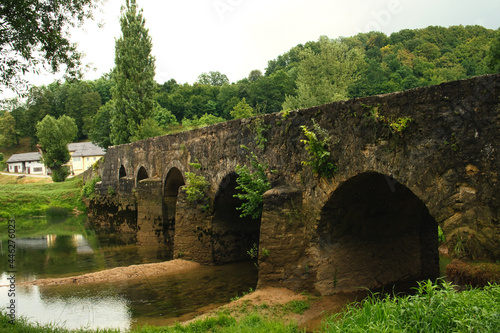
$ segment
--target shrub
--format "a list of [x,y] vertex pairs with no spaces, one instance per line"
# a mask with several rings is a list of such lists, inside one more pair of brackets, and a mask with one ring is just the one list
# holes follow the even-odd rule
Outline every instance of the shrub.
[[206,180],[204,176],[199,176],[195,174],[190,172],[186,172],[185,174],[187,182],[185,189],[187,194],[187,201],[194,202],[205,199],[205,191],[209,185],[208,181]]
[[[253,171],[246,165],[241,166],[239,165],[236,166],[236,172],[238,176],[236,181],[238,185],[236,189],[242,191],[233,196],[243,201],[242,205],[236,209],[242,211],[240,217],[250,216],[254,219],[261,217],[263,201],[262,195],[271,188],[271,186],[266,174],[267,164],[260,163],[257,157],[253,152],[249,152],[248,158],[252,167]],[[247,150],[249,149],[244,146],[241,147]]]
[[331,178],[337,170],[337,168],[330,160],[330,140],[328,132],[313,121],[313,130],[308,130],[307,126],[300,126],[307,139],[300,141],[305,145],[309,155],[309,161],[302,161],[303,165],[311,166],[314,173],[325,178]]
[[82,196],[87,198],[91,198],[95,193],[95,184],[101,180],[100,176],[97,176],[86,182],[82,190]]

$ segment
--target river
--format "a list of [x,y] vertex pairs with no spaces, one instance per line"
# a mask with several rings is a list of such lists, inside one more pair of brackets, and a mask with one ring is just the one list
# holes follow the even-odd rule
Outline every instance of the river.
[[[17,285],[21,282],[42,278],[66,277],[121,266],[164,261],[154,253],[145,252],[134,244],[117,244],[112,237],[98,237],[90,230],[86,230],[85,234],[59,235],[52,234],[28,238],[16,238],[15,275],[16,279],[16,315],[27,317],[30,321],[42,324],[50,323],[67,328],[87,328],[92,329],[117,328],[126,330],[147,324],[152,325],[168,325],[180,320],[190,319],[203,311],[228,302],[231,298],[255,288],[257,283],[257,270],[252,262],[243,262],[220,266],[201,266],[194,270],[177,274],[140,280],[86,285],[69,285],[49,286]],[[8,247],[5,239],[0,245],[0,308],[5,307],[10,303],[8,280],[11,271],[8,266]]]

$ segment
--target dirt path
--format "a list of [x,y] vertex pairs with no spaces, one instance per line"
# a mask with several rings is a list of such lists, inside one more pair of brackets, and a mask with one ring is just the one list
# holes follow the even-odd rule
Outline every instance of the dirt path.
[[121,281],[123,280],[138,279],[146,277],[174,274],[197,268],[200,264],[179,259],[158,263],[136,265],[132,265],[127,267],[119,267],[93,273],[70,277],[62,278],[56,278],[42,279],[20,283],[23,284],[27,284],[43,286],[50,285],[73,284],[96,283]]

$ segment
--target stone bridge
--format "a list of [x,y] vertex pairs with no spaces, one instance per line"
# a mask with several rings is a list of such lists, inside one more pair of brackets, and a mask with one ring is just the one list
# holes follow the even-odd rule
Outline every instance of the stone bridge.
[[[248,252],[255,244],[258,250],[259,286],[283,286],[296,290],[312,290],[324,295],[366,287],[375,288],[399,282],[436,277],[439,269],[438,248],[438,224],[444,232],[447,248],[455,256],[468,256],[477,259],[500,259],[500,219],[499,172],[500,115],[499,99],[500,78],[497,74],[396,93],[333,103],[302,110],[231,121],[186,132],[110,147],[98,170],[101,180],[96,187],[97,195],[89,203],[92,220],[97,230],[105,230],[138,243],[144,248],[153,247],[162,258],[182,258],[206,264],[220,264],[249,259]],[[267,164],[272,188],[263,194],[263,211],[259,219],[240,218],[236,169],[237,165],[249,164],[248,151],[254,152],[259,160]],[[321,177],[302,162],[310,160],[301,126],[313,129],[315,123],[328,132],[330,160],[338,169],[332,177]],[[192,202],[186,199],[186,172],[202,176],[208,181],[205,198]],[[397,127],[405,119],[410,120],[406,126]]]

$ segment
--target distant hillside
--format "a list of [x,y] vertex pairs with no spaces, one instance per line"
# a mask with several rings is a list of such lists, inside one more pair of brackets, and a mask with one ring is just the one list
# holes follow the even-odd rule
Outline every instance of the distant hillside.
[[[223,121],[236,117],[235,109],[246,110],[248,115],[278,112],[283,110],[311,106],[338,100],[387,93],[436,84],[500,71],[500,32],[479,26],[453,26],[448,28],[431,26],[423,29],[405,29],[388,36],[380,32],[361,33],[352,37],[345,37],[332,40],[322,36],[319,40],[298,45],[269,62],[266,71],[254,70],[248,76],[235,83],[205,80],[192,84],[179,84],[173,79],[157,85],[157,107],[142,129],[144,137],[155,136]],[[111,93],[114,82],[108,74],[94,81],[55,82],[46,86],[31,88],[27,101],[12,103],[10,108],[5,108],[12,116],[0,123],[0,136],[3,128],[15,128],[17,135],[30,138],[31,149],[26,148],[26,140],[14,149],[0,147],[6,158],[13,153],[33,151],[36,142],[36,124],[47,115],[58,117],[65,115],[72,117],[78,126],[77,141],[90,140],[104,148],[111,144],[111,114],[115,106]],[[225,77],[221,72],[210,72],[214,78]]]
[[[500,32],[479,26],[454,26],[447,28],[436,26],[432,26],[422,29],[405,29],[388,36],[380,32],[362,33],[352,37],[340,38],[340,42],[347,45],[351,48],[361,48],[365,52],[364,57],[367,65],[361,74],[361,78],[349,87],[349,97],[359,97],[405,90],[417,87],[439,84],[443,82],[467,78],[495,72],[490,64],[494,55],[490,52],[492,41],[500,39]],[[266,72],[266,77],[280,70],[284,70],[292,75],[302,59],[302,50],[310,49],[317,53],[322,53],[318,42],[309,42],[304,45],[298,45],[286,53],[269,62]]]

